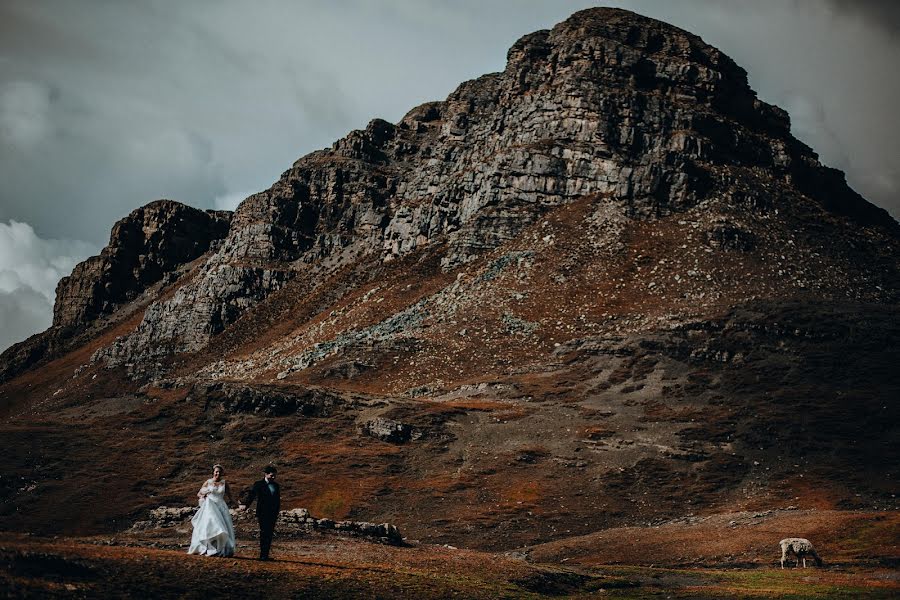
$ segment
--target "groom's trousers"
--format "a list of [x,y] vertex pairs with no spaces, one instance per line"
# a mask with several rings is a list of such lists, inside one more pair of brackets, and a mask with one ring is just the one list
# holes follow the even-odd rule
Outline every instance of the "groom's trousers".
[[273,517],[267,517],[259,516],[260,538],[260,558],[265,559],[269,557],[269,553],[274,533],[277,516]]

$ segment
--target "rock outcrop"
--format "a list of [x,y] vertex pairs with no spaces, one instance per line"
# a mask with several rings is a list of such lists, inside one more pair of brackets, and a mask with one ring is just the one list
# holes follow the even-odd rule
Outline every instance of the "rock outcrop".
[[293,415],[320,417],[329,415],[339,408],[351,403],[348,399],[322,390],[287,386],[283,387],[251,385],[239,383],[217,382],[211,383],[201,382],[194,385],[191,392],[192,397],[203,398],[206,404],[217,404],[226,412],[234,414],[245,413],[262,415],[270,417]]
[[[342,535],[361,538],[385,544],[398,546],[404,544],[403,536],[397,527],[389,523],[373,523],[360,521],[327,519],[313,517],[307,509],[303,508],[288,509],[279,512],[278,531],[281,537],[313,532]],[[135,522],[132,526],[133,531],[145,531],[153,529],[165,529],[188,526],[190,520],[197,511],[197,507],[170,507],[162,506],[149,511],[149,519]],[[256,524],[251,511],[238,511],[231,509],[231,514],[236,523],[248,523],[251,527]]]
[[423,433],[420,429],[409,424],[381,417],[377,417],[363,423],[359,429],[362,434],[370,436],[383,441],[400,444],[420,439],[423,437]]
[[101,315],[113,312],[118,306],[133,299],[151,285],[157,282],[181,265],[191,261],[208,251],[212,244],[227,235],[231,213],[227,211],[203,211],[169,200],[158,200],[136,210],[115,224],[112,230],[109,243],[98,256],[92,257],[77,265],[70,276],[64,278],[58,283],[53,322],[54,326],[68,327],[84,325]]

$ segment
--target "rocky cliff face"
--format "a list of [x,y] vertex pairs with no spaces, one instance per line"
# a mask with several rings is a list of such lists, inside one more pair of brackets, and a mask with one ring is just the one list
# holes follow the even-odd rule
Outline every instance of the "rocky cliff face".
[[[858,223],[897,233],[897,222],[850,191],[841,175],[821,166],[813,152],[790,135],[787,113],[758,99],[747,83],[746,73],[725,55],[685,31],[622,11],[600,9],[580,12],[554,28],[523,37],[509,51],[506,70],[465,83],[446,99],[413,109],[396,125],[378,119],[324,150],[298,160],[271,189],[248,198],[236,211],[228,237],[192,282],[170,299],[152,305],[138,331],[101,355],[112,365],[139,361],[156,353],[199,349],[244,312],[299,275],[307,276],[369,257],[386,262],[423,248],[437,248],[442,268],[450,271],[516,238],[551,209],[592,194],[605,213],[594,225],[602,229],[619,220],[653,220],[706,204],[705,214],[721,218],[705,234],[720,247],[746,248],[753,236],[730,218],[731,211],[759,216],[796,211],[803,202],[812,210],[846,216]],[[73,318],[105,301],[64,284],[58,304],[59,318]]]
[[228,231],[231,213],[227,211],[202,211],[171,200],[158,200],[136,210],[115,224],[112,230],[109,243],[100,254],[77,265],[72,274],[58,282],[53,325],[66,327],[83,325],[103,314],[111,313],[122,304],[128,302],[183,264],[191,261],[208,251],[212,243],[225,237]]

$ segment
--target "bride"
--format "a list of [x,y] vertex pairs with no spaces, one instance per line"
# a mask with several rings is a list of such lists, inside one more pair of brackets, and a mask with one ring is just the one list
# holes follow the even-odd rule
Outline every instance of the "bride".
[[235,548],[235,534],[232,520],[228,507],[232,499],[229,485],[223,480],[224,470],[221,465],[216,464],[213,468],[213,477],[205,482],[198,493],[200,507],[192,519],[193,533],[188,554],[195,554],[225,556],[233,555]]

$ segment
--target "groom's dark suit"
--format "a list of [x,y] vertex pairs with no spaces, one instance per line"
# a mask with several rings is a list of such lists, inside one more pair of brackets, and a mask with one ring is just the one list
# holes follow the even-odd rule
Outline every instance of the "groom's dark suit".
[[248,507],[256,499],[256,514],[260,529],[260,559],[267,559],[271,545],[276,523],[280,509],[280,485],[274,481],[268,482],[264,479],[254,483],[245,503]]

